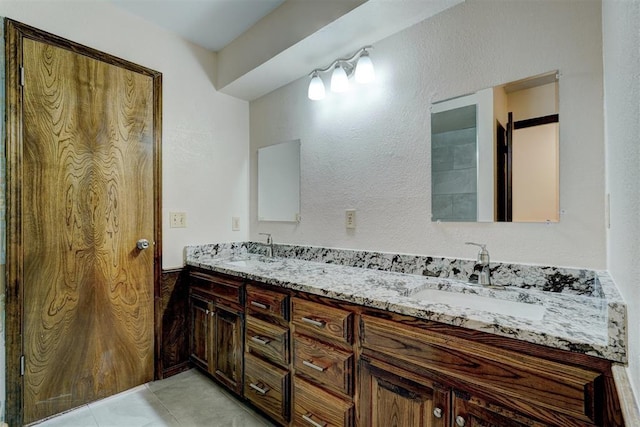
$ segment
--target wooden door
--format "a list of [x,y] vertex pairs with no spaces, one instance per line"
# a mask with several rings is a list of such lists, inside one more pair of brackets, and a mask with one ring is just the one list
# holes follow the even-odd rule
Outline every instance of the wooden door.
[[242,389],[242,322],[242,315],[234,310],[217,304],[215,311],[215,336],[213,346],[215,368],[214,373],[215,377],[237,393],[240,394]]
[[449,393],[427,379],[418,377],[414,374],[391,365],[372,359],[362,358],[359,363],[360,372],[359,377],[359,415],[360,425],[374,427],[444,427],[449,425]]
[[[9,27],[17,30],[10,39],[15,60],[21,67],[22,82],[18,82],[14,123],[20,130],[8,145],[11,152],[9,172],[11,213],[9,232],[14,237],[9,249],[16,300],[7,303],[22,305],[22,315],[10,320],[22,324],[23,384],[23,423],[29,423],[148,382],[154,378],[155,327],[154,302],[159,255],[153,247],[159,236],[156,225],[158,200],[157,173],[157,83],[153,75],[132,70],[123,60],[111,61],[107,56],[21,25]],[[136,244],[140,238],[150,241],[149,249],[139,249]]]

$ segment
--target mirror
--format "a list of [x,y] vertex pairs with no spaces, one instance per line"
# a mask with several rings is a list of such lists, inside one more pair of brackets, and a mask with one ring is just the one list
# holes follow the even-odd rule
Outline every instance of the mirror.
[[431,135],[432,221],[461,222],[559,222],[559,152],[558,71],[548,73],[478,91],[474,93],[434,103],[431,110]]
[[273,221],[298,222],[300,209],[300,140],[295,140],[265,147],[258,149],[258,221]]

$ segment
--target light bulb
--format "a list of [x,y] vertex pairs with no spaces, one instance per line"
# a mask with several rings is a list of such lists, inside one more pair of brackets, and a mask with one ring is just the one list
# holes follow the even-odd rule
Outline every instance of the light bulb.
[[361,83],[363,84],[373,82],[375,79],[375,73],[373,65],[368,52],[364,51],[359,58],[356,65],[355,74],[355,79],[357,83]]
[[331,91],[334,92],[339,93],[347,91],[349,85],[348,81],[348,77],[343,67],[338,64],[337,63],[332,74],[331,81]]
[[324,84],[322,80],[319,76],[317,72],[314,72],[310,81],[308,91],[308,98],[311,100],[320,100],[324,99],[325,95],[325,89]]

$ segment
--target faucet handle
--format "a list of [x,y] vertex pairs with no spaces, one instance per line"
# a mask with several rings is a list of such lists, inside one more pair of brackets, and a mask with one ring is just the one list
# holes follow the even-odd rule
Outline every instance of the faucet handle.
[[267,236],[267,239],[266,244],[272,244],[272,237],[270,233],[258,233],[259,235],[263,235]]
[[488,250],[486,248],[486,244],[482,244],[471,242],[465,242],[466,245],[470,245],[477,246],[481,248],[478,254],[478,262],[484,265],[488,265],[490,261],[490,258]]

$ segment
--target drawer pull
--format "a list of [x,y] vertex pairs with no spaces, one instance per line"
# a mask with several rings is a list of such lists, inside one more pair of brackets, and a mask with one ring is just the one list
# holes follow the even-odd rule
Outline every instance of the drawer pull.
[[265,304],[255,301],[250,301],[250,305],[261,309],[265,309],[265,310],[269,308],[269,306]]
[[306,317],[302,317],[302,321],[306,323],[310,324],[319,328],[324,328],[326,324],[326,322],[322,321],[320,321]]
[[456,426],[460,427],[464,427],[466,425],[466,421],[464,417],[460,416],[457,416],[455,420]]
[[325,422],[318,422],[314,421],[311,417],[314,416],[310,413],[303,415],[302,416],[303,420],[315,427],[324,427],[328,424]]
[[249,386],[254,390],[259,393],[263,395],[266,395],[270,389],[268,387],[262,388],[257,385],[253,383],[250,383]]
[[313,362],[305,360],[302,361],[303,365],[304,365],[311,368],[321,372],[323,372],[327,369],[324,367],[322,367],[313,363]]
[[433,410],[433,414],[437,419],[442,418],[443,414],[443,412],[442,408],[438,407],[437,407]]
[[271,340],[258,336],[253,336],[252,338],[251,336],[251,341],[263,345],[267,345],[270,341]]

